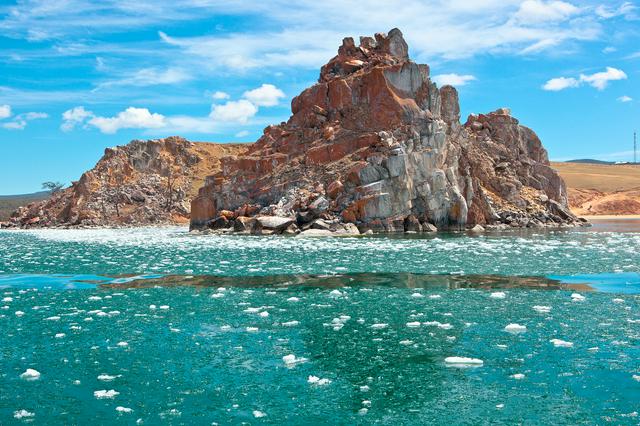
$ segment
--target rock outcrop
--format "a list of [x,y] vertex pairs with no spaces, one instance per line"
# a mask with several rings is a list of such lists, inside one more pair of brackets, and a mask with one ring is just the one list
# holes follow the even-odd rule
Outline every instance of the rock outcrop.
[[319,221],[341,231],[354,225],[361,231],[389,232],[471,228],[475,225],[531,227],[554,226],[581,223],[567,208],[567,193],[563,181],[549,165],[547,154],[536,134],[522,125],[504,108],[488,114],[472,115],[462,125],[457,90],[450,86],[439,87],[431,80],[429,66],[414,63],[409,59],[407,44],[398,28],[387,33],[361,38],[358,45],[350,38],[345,38],[335,57],[322,67],[318,83],[304,91],[292,101],[292,115],[286,123],[267,127],[262,137],[242,154],[221,158],[221,171],[209,176],[192,203],[191,227],[195,229],[215,228],[229,231],[256,232],[263,217],[297,218],[287,228],[270,230],[276,232],[323,228]]
[[86,172],[70,187],[52,195],[49,199],[22,207],[13,213],[10,225],[22,227],[63,226],[109,226],[184,223],[190,219],[190,202],[206,175],[217,172],[220,168],[220,158],[226,155],[243,153],[247,144],[226,144],[195,143],[176,136],[164,139],[145,141],[135,140],[127,145],[106,149],[104,155],[93,169]]

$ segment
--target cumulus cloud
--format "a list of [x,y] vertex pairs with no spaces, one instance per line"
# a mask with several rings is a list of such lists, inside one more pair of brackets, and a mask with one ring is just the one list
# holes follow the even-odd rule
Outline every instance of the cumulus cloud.
[[549,91],[559,91],[570,88],[575,88],[580,86],[586,84],[595,88],[598,90],[603,90],[608,86],[611,81],[625,80],[628,77],[624,71],[611,67],[607,67],[605,71],[592,74],[581,74],[578,78],[568,77],[560,77],[549,80],[543,85],[543,89]]
[[608,86],[609,82],[614,81],[623,80],[627,79],[627,75],[624,71],[611,67],[607,67],[606,71],[588,75],[581,74],[580,81],[586,83],[599,90],[604,90]]
[[82,106],[72,108],[62,113],[63,122],[61,125],[61,129],[66,132],[70,131],[74,129],[76,125],[80,125],[87,119],[94,116],[92,112],[87,110]]
[[231,96],[227,93],[222,91],[217,91],[213,93],[212,98],[215,100],[223,100],[231,98],[229,97]]
[[[13,117],[11,121],[2,123],[1,127],[8,130],[23,130],[27,126],[28,122],[34,120],[47,118],[48,114],[40,112],[25,112],[17,115]],[[8,105],[0,105],[0,119],[4,119],[12,117],[12,108]]]
[[271,84],[263,84],[258,88],[244,92],[243,97],[248,100],[252,103],[257,106],[274,106],[278,104],[280,98],[284,98],[285,94],[279,89],[275,86]]
[[229,101],[221,105],[213,105],[210,115],[212,119],[224,122],[232,122],[244,124],[258,112],[258,107],[249,101],[244,99],[236,101]]
[[513,17],[518,22],[526,24],[536,24],[552,22],[564,21],[579,12],[579,8],[570,3],[562,1],[553,1],[527,0],[521,4],[519,9]]
[[477,80],[475,76],[471,75],[461,75],[453,73],[448,74],[442,74],[433,76],[433,80],[440,86],[448,85],[457,86],[463,86],[472,81]]
[[574,78],[570,78],[560,77],[558,78],[554,78],[547,81],[543,87],[544,90],[549,91],[560,91],[569,88],[574,88],[579,86],[580,82]]
[[12,110],[10,105],[5,105],[7,104],[3,105],[0,105],[0,119],[5,119],[11,116],[12,114]]
[[129,107],[125,110],[112,117],[106,117],[94,116],[87,123],[97,128],[102,132],[108,134],[112,134],[121,129],[147,129],[160,128],[166,126],[165,117],[157,113],[152,113],[146,108]]
[[625,95],[618,98],[617,99],[619,102],[626,103],[633,101],[633,98],[630,97],[626,95]]

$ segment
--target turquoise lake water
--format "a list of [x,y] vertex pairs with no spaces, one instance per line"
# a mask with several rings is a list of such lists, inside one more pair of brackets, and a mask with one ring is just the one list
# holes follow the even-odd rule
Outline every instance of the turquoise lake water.
[[[183,227],[154,229],[0,231],[0,424],[266,424],[640,424],[640,228],[631,222],[628,226],[606,224],[576,231],[514,232],[473,237],[462,234],[415,237],[319,238],[190,236]],[[452,362],[451,357],[469,357],[476,364]]]

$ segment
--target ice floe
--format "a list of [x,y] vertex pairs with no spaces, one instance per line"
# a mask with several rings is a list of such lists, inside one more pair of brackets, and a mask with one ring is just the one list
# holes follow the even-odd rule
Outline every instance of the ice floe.
[[525,375],[521,373],[517,373],[512,375],[509,377],[516,380],[521,380],[525,378]]
[[403,340],[399,342],[399,344],[407,346],[412,345],[414,342],[411,340],[406,339],[408,340]]
[[373,329],[384,329],[388,327],[388,324],[386,323],[376,323],[369,326]]
[[527,328],[526,326],[515,323],[512,323],[505,326],[504,330],[507,332],[515,334],[519,333],[523,333],[526,332]]
[[297,297],[290,297],[286,300],[289,302],[298,302],[301,300]]
[[640,375],[632,375],[632,379],[636,381],[640,382]]
[[24,315],[24,312],[22,311],[17,311],[13,314],[16,314],[14,315],[20,317]]
[[556,338],[550,340],[550,342],[556,347],[564,347],[566,348],[573,347],[574,344],[571,342],[566,341],[559,339],[554,339]]
[[447,357],[444,361],[447,366],[464,368],[465,367],[478,367],[483,366],[484,363],[483,360],[475,358],[463,357],[451,356],[453,357]]
[[550,312],[552,308],[550,306],[534,305],[532,309],[537,312],[540,313],[550,313]]
[[31,418],[35,416],[35,413],[27,411],[28,410],[22,409],[20,410],[15,411],[13,417],[18,420]]
[[326,378],[321,378],[316,376],[310,375],[307,381],[309,384],[313,384],[318,386],[322,386],[327,385],[331,383],[331,380]]
[[290,368],[298,364],[303,363],[307,361],[307,359],[303,357],[297,358],[294,354],[290,354],[282,357],[283,363],[284,361],[285,366]]
[[263,412],[258,410],[254,410],[253,413],[252,413],[255,418],[262,418],[267,416],[267,414]]
[[101,381],[106,381],[104,382],[112,381],[119,377],[120,376],[115,376],[106,374],[102,374],[98,376],[97,375],[97,379]]
[[130,408],[121,406],[117,406],[115,409],[117,412],[122,413],[131,413],[133,410]]
[[54,337],[59,339],[62,338],[63,338],[67,335],[64,333],[56,333]]
[[117,391],[112,389],[110,390],[98,390],[93,392],[95,398],[100,399],[112,399],[121,393]]
[[615,303],[620,304],[625,303],[625,300],[620,298],[616,298],[612,299],[612,302]]
[[502,299],[506,298],[506,293],[504,292],[493,292],[490,294],[490,298],[498,299]]
[[40,372],[34,369],[28,368],[20,376],[21,379],[29,381],[36,380],[40,378],[41,374]]
[[121,341],[117,343],[117,346],[120,347],[126,347],[128,346],[128,342],[124,341]]
[[571,297],[572,301],[576,302],[580,302],[585,300],[586,299],[585,296],[582,295],[578,293],[574,293],[570,295],[572,296]]
[[290,321],[281,323],[282,326],[287,327],[294,327],[299,325],[300,324],[299,321],[294,320]]
[[414,322],[410,322],[406,323],[406,326],[410,328],[415,328],[420,327],[421,323],[418,321]]

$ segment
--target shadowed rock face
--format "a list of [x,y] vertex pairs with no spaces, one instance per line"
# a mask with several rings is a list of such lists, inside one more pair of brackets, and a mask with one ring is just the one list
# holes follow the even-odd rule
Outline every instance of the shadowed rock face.
[[357,47],[352,38],[345,38],[335,57],[322,67],[318,83],[304,91],[292,101],[292,115],[286,123],[267,127],[262,137],[242,155],[223,158],[221,172],[207,178],[192,206],[192,228],[201,228],[221,210],[236,211],[236,215],[245,216],[247,206],[263,215],[293,216],[307,213],[313,201],[321,197],[329,204],[322,214],[325,219],[338,218],[342,221],[356,223],[361,230],[398,231],[407,223],[414,229],[429,223],[448,228],[459,228],[471,225],[504,223],[513,226],[527,226],[573,222],[577,219],[568,211],[565,185],[556,172],[550,168],[546,152],[534,132],[523,126],[505,108],[485,115],[471,116],[462,126],[457,90],[449,85],[438,89],[430,79],[428,66],[414,63],[408,57],[408,49],[400,31],[394,28],[390,33],[361,38]]

